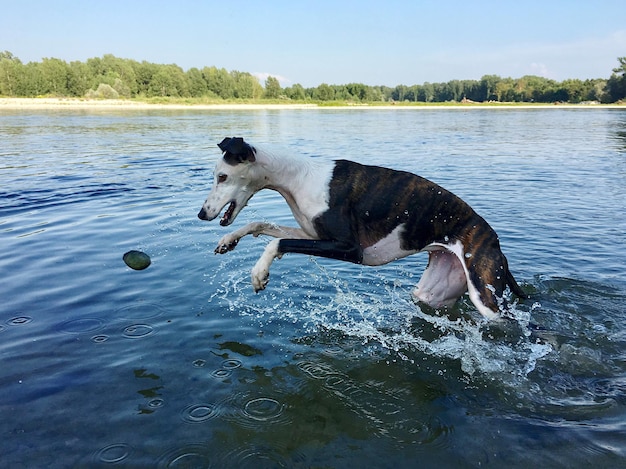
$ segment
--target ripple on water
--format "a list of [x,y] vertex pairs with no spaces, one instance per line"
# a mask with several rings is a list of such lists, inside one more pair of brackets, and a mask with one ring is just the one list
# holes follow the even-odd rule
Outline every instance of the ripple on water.
[[79,318],[66,321],[58,325],[57,329],[62,332],[72,334],[77,334],[93,332],[98,330],[103,327],[104,323],[102,319],[94,317],[86,317],[82,318]]
[[115,311],[114,316],[121,319],[138,320],[143,320],[152,319],[159,316],[165,312],[163,308],[156,304],[148,303],[144,303],[140,304],[130,305],[119,309]]
[[182,447],[170,450],[161,456],[158,461],[157,466],[159,469],[174,468],[204,468],[212,466],[213,456],[209,448],[201,444],[189,444]]
[[101,449],[95,454],[95,458],[96,462],[104,463],[109,464],[117,464],[123,461],[129,457],[132,453],[133,449],[130,445],[123,443],[109,445]]
[[154,398],[148,402],[148,407],[150,407],[152,409],[156,409],[162,407],[165,403],[164,399],[160,398]]
[[316,379],[325,379],[331,376],[336,374],[336,371],[330,367],[324,364],[310,361],[302,361],[297,363],[297,366],[310,377]]
[[199,404],[193,404],[184,408],[180,415],[183,421],[187,423],[201,423],[213,419],[220,415],[222,409],[220,405],[214,404],[201,403]]
[[220,368],[211,372],[211,376],[217,379],[225,379],[229,378],[232,374],[232,370],[224,369]]
[[295,456],[296,461],[291,457],[287,457],[283,454],[290,454],[285,448],[262,445],[254,445],[235,449],[226,454],[220,464],[223,467],[236,467],[242,469],[249,468],[253,469],[294,467],[294,465],[298,465],[303,463],[305,458],[297,453]]
[[271,396],[253,395],[245,392],[233,395],[224,402],[225,411],[224,418],[247,428],[258,429],[266,427],[268,425],[286,425],[292,422],[286,410],[286,405],[280,400]]
[[148,324],[133,324],[128,326],[123,329],[122,334],[125,338],[134,339],[138,339],[146,337],[154,333],[155,331],[154,327]]
[[96,335],[92,337],[91,338],[92,342],[99,344],[102,343],[106,342],[109,338],[109,336],[102,334],[98,335]]
[[306,376],[317,381],[340,402],[342,407],[348,408],[363,418],[370,434],[375,434],[389,439],[395,444],[403,447],[409,444],[425,445],[425,448],[439,447],[444,448],[449,445],[449,438],[452,428],[439,420],[436,416],[420,411],[421,407],[417,406],[407,409],[405,402],[400,396],[387,392],[369,384],[360,382],[326,364],[307,360],[303,360],[296,364]]
[[242,362],[240,360],[236,359],[228,359],[223,361],[221,365],[223,369],[230,370],[238,368],[242,366]]
[[6,324],[10,326],[18,326],[27,324],[31,322],[32,321],[32,317],[26,316],[18,316],[7,320]]
[[227,379],[232,375],[234,370],[242,366],[242,362],[237,359],[226,359],[221,364],[221,368],[215,370],[211,372],[211,376],[217,379]]

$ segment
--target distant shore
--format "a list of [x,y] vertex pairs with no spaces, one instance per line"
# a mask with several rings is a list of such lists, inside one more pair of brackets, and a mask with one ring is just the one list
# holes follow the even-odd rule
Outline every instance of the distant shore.
[[447,103],[435,104],[385,104],[323,105],[303,103],[284,104],[266,103],[175,103],[153,103],[131,100],[112,99],[108,100],[72,98],[0,98],[0,110],[22,110],[26,109],[39,110],[54,109],[133,110],[167,109],[180,110],[185,109],[228,110],[269,110],[292,109],[416,109],[508,109],[583,108],[593,109],[598,108],[613,108],[626,109],[626,105],[614,104],[563,104],[559,103],[551,104],[492,103],[452,104]]
[[257,109],[286,109],[317,108],[316,104],[278,104],[262,103],[258,104],[238,103],[218,103],[214,104],[194,103],[187,104],[183,103],[153,103],[131,100],[109,99],[51,98],[0,98],[0,110],[5,109],[17,110],[22,109],[101,109],[139,110],[160,109],[223,109],[227,110],[234,109],[250,110]]

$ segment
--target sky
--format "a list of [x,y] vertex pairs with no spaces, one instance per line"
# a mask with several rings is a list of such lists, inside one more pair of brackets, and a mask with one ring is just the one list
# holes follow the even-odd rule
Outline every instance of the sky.
[[495,0],[387,0],[383,1],[301,0],[120,0],[0,0],[0,51],[8,50],[25,63],[52,56],[70,62],[111,54],[118,57],[164,64],[177,64],[185,70],[210,66],[253,73],[263,81],[269,75],[277,77],[283,86],[358,83],[392,86],[480,78],[484,75],[518,78],[525,75],[537,75],[560,81],[571,78],[608,78],[618,65],[617,57],[626,57],[626,0]]

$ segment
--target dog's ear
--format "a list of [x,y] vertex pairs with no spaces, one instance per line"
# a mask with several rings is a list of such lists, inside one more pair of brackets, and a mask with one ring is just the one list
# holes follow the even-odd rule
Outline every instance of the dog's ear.
[[225,162],[231,165],[236,165],[246,161],[253,162],[256,160],[255,153],[255,149],[243,140],[243,138],[237,137],[230,138],[225,138],[218,146],[224,153],[224,158]]

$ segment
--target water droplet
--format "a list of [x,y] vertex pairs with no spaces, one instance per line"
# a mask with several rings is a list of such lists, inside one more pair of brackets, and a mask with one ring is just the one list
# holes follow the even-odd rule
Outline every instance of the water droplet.
[[444,236],[444,240],[445,242],[449,242],[449,237],[448,236]]
[[465,253],[465,258],[466,258],[468,259],[472,257],[472,254],[470,253]]

